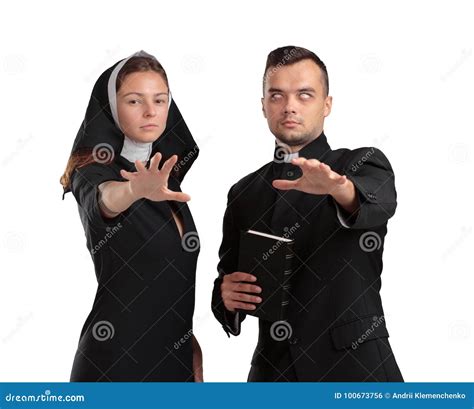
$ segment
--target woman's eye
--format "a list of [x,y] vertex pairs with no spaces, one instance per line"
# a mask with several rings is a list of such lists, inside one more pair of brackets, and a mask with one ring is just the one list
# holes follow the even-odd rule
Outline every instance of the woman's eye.
[[130,100],[128,103],[132,105],[134,105],[140,101],[136,100]]
[[155,101],[160,104],[164,104],[166,101],[162,99],[158,99],[160,100]]

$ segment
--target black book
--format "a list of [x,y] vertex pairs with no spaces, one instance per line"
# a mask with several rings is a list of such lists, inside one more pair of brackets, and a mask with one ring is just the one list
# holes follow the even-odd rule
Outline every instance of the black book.
[[293,250],[294,240],[283,237],[276,236],[252,230],[241,232],[239,252],[238,271],[249,273],[257,277],[257,281],[252,283],[261,287],[262,293],[256,294],[262,298],[262,302],[257,304],[255,310],[236,310],[246,314],[255,316],[273,322],[287,319],[287,310],[290,299],[289,294],[290,284],[290,280],[293,274],[292,263],[294,257]]

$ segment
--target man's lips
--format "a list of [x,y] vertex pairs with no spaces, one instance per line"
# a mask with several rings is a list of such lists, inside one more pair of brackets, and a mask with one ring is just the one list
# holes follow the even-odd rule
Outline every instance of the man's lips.
[[300,125],[300,123],[295,121],[289,120],[285,120],[287,121],[283,121],[282,124],[283,125],[286,127],[295,127],[299,125]]

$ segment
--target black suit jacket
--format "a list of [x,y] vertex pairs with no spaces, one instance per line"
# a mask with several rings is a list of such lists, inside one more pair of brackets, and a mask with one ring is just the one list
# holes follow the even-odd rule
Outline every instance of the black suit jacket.
[[238,335],[245,314],[234,314],[225,309],[220,292],[223,275],[238,271],[239,235],[241,230],[252,229],[295,239],[294,276],[292,282],[288,322],[274,324],[260,320],[258,343],[252,359],[252,365],[277,369],[283,377],[287,368],[278,368],[278,358],[288,347],[298,381],[403,381],[388,341],[388,333],[380,296],[383,248],[388,219],[392,217],[396,208],[396,193],[392,168],[384,154],[378,149],[369,147],[353,150],[345,149],[331,150],[323,132],[319,137],[299,151],[299,157],[315,158],[329,165],[334,171],[346,175],[355,185],[360,205],[358,212],[353,215],[346,214],[329,195],[313,195],[294,190],[278,191],[270,185],[273,179],[296,179],[302,174],[297,166],[286,163],[271,162],[242,179],[230,189],[223,227],[223,239],[220,249],[219,275],[214,284],[212,307],[214,314],[228,334]]

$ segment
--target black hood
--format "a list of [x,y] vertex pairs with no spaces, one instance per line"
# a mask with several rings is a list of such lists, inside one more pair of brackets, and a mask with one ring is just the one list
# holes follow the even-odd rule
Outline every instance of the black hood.
[[[115,98],[115,82],[118,74],[123,66],[131,57],[140,56],[155,57],[143,51],[139,51],[128,57],[119,61],[102,73],[95,83],[85,115],[72,147],[71,154],[86,148],[93,149],[93,156],[99,163],[103,163],[104,159],[113,158],[113,162],[120,158],[122,163],[125,159],[120,156],[123,147],[125,135],[117,125],[116,118],[117,118],[115,101],[110,102],[109,97]],[[197,157],[199,152],[198,147],[180,112],[178,107],[170,94],[170,106],[165,130],[162,134],[152,145],[152,152],[150,157],[159,151],[163,156],[162,163],[171,156],[176,154],[179,160],[175,166],[177,179],[181,182]],[[71,190],[67,187],[64,194]]]

